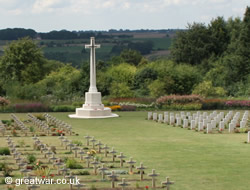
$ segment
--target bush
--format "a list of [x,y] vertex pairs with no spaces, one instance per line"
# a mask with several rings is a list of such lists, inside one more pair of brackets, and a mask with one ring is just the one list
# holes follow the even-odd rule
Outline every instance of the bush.
[[69,105],[59,105],[57,106],[52,106],[50,107],[51,111],[56,112],[74,112],[75,110],[75,106]]
[[83,143],[82,142],[77,140],[73,140],[72,143],[72,144],[76,144],[78,146],[82,146]]
[[12,122],[11,120],[2,120],[2,123],[8,125],[6,126],[10,126]]
[[29,164],[33,164],[36,160],[36,158],[33,154],[29,154],[28,156],[27,154],[27,160]]
[[76,173],[74,174],[77,175],[90,175],[89,171],[85,170],[83,171],[79,171]]
[[1,147],[0,150],[0,155],[10,155],[10,151],[8,147]]
[[40,120],[45,120],[45,116],[42,114],[34,114],[35,117]]
[[219,109],[223,109],[225,108],[224,104],[225,106],[225,102],[223,100],[217,99],[207,99],[203,101],[202,104],[202,109],[205,110]]
[[70,159],[69,157],[66,161],[66,167],[72,169],[83,169],[83,166],[78,163],[77,162],[75,159]]
[[226,95],[226,91],[221,87],[215,87],[213,86],[211,81],[203,81],[203,82],[197,85],[194,89],[192,93],[192,94],[196,94],[200,95],[204,97],[224,97]]
[[182,95],[184,96],[178,95],[172,95],[168,96],[163,96],[157,99],[156,101],[157,105],[161,106],[166,105],[177,104],[181,104],[198,103],[202,103],[202,99],[203,100],[200,96],[196,95]]
[[121,111],[136,111],[136,106],[128,105],[122,105],[121,107]]
[[113,106],[109,106],[107,107],[111,108],[112,111],[120,111],[121,110],[121,106],[119,105],[115,105]]
[[10,103],[10,101],[5,98],[0,96],[0,106],[4,106],[2,107],[9,105]]
[[187,104],[177,104],[167,105],[163,106],[164,109],[171,110],[201,110],[202,106],[202,104],[198,103],[191,103]]
[[15,104],[14,107],[14,111],[18,113],[29,112],[46,112],[48,111],[48,107],[45,105],[41,103],[23,103],[21,104]]
[[225,102],[225,107],[229,109],[235,108],[240,109],[250,109],[250,100],[230,100]]

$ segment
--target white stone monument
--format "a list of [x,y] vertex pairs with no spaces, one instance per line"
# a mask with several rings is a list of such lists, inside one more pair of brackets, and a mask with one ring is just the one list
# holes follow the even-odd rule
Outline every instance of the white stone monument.
[[100,45],[95,44],[95,38],[91,36],[90,40],[90,44],[89,45],[85,45],[85,48],[89,48],[90,50],[90,84],[89,91],[85,93],[85,103],[82,108],[76,108],[76,114],[70,115],[68,116],[71,118],[103,118],[118,117],[118,115],[116,114],[112,114],[110,108],[104,107],[101,100],[101,93],[97,91],[96,82],[96,69],[95,54],[95,50],[96,48],[100,48]]

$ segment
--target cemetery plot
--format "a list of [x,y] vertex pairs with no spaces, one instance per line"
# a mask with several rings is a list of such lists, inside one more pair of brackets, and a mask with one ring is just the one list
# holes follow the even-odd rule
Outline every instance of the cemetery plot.
[[37,115],[27,114],[28,119],[23,121],[20,120],[15,114],[11,114],[11,120],[4,120],[0,122],[0,132],[3,137],[11,136],[14,137],[24,137],[37,135],[38,136],[53,136],[68,135],[72,135],[76,134],[72,131],[72,126],[48,114],[42,114],[44,115],[39,114]]
[[[164,185],[160,181],[157,183],[158,174],[153,170],[144,166],[143,163],[136,165],[138,162],[118,151],[113,146],[112,148],[91,136],[87,135],[83,138],[79,140],[71,140],[72,127],[64,123],[60,122],[52,116],[44,115],[46,120],[41,120],[29,113],[28,117],[31,122],[25,125],[15,116],[12,115],[14,122],[19,124],[23,129],[18,131],[18,135],[23,136],[21,139],[15,136],[5,135],[5,141],[6,151],[0,160],[1,171],[0,180],[4,180],[7,175],[13,177],[13,183],[7,188],[11,188],[15,186],[14,179],[32,179],[37,178],[46,180],[49,179],[66,179],[68,183],[75,179],[79,179],[81,184],[52,185],[51,187],[44,184],[27,184],[16,187],[16,189],[46,189],[56,187],[64,189],[105,188],[109,188],[134,189],[140,187],[148,186],[154,188],[162,188]],[[51,130],[51,124],[66,132],[58,136],[53,136]],[[32,133],[28,130],[27,134],[22,134],[31,123],[40,132],[38,133]],[[45,133],[47,136],[38,136],[39,133]],[[0,189],[5,187],[0,185]]]
[[[164,114],[160,114],[156,113],[148,112],[148,117],[146,119],[156,121],[160,123],[164,123],[172,126],[186,128],[190,130],[194,130],[199,132],[210,133],[246,133],[250,130],[249,111],[246,111],[242,114],[239,112],[234,113],[233,111],[225,112],[220,112],[214,111],[210,113],[208,112],[199,112],[201,111],[190,113],[192,112],[182,112],[177,113],[169,112],[164,112]],[[250,141],[250,137],[249,135],[248,142]]]

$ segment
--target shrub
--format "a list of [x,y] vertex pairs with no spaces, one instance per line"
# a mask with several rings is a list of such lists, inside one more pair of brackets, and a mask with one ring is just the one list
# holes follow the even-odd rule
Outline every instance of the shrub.
[[15,104],[14,107],[15,112],[21,112],[19,113],[28,112],[46,112],[48,111],[48,107],[45,105],[41,103],[24,103],[20,104]]
[[12,123],[12,121],[10,120],[2,120],[2,123],[8,125],[6,126],[10,126]]
[[121,106],[119,105],[115,105],[113,106],[109,106],[107,107],[111,108],[112,111],[120,111],[121,110]]
[[205,110],[220,109],[224,109],[225,102],[224,100],[216,99],[207,99],[203,101],[202,104],[202,109]]
[[125,105],[121,106],[121,111],[136,111],[136,106],[128,105]]
[[202,104],[198,103],[191,103],[187,104],[176,104],[168,105],[164,105],[163,108],[169,110],[200,110],[202,108]]
[[71,144],[76,144],[78,146],[82,146],[83,143],[81,141],[75,140],[71,142],[73,143]]
[[27,154],[27,160],[29,164],[33,164],[36,160],[36,158],[33,154],[29,154],[28,156]]
[[197,103],[202,103],[202,99],[203,100],[200,96],[196,95],[182,95],[184,96],[178,95],[172,95],[168,96],[163,96],[159,98],[156,100],[156,104],[159,106],[166,105],[176,104],[180,104]]
[[0,155],[10,155],[10,151],[8,147],[4,147],[0,148]]
[[4,163],[0,163],[0,171],[4,171],[3,172],[4,177],[6,177],[10,176],[11,171],[12,173],[12,168],[10,168],[8,164]]
[[51,111],[56,112],[74,112],[75,110],[75,106],[69,105],[59,105],[57,106],[52,106],[50,107]]
[[85,170],[83,171],[79,171],[76,173],[74,174],[77,175],[90,175],[89,171]]
[[113,102],[117,102],[118,105],[120,102],[130,102],[137,103],[146,104],[150,104],[155,101],[155,98],[145,98],[141,97],[143,98],[112,98],[108,101]]
[[200,95],[204,97],[222,97],[226,95],[226,91],[221,87],[215,87],[213,86],[211,81],[203,81],[203,82],[197,85],[194,89],[192,93],[195,94],[196,94]]
[[250,107],[250,100],[230,100],[225,102],[225,107],[230,109],[234,108],[243,109],[249,109]]
[[0,106],[4,107],[5,106],[9,105],[10,103],[10,101],[5,98],[0,96]]
[[32,126],[29,127],[30,132],[34,132],[35,130],[36,129]]
[[42,114],[34,114],[35,117],[40,120],[45,120],[45,116]]
[[75,159],[68,158],[66,162],[66,167],[72,169],[83,169],[83,166],[78,163],[77,162]]

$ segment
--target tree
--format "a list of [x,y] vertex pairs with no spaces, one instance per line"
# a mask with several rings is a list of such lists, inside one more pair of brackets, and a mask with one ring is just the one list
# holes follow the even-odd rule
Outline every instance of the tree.
[[204,59],[208,58],[211,54],[211,50],[212,46],[211,41],[211,36],[209,31],[205,25],[203,24],[197,23],[193,23],[195,24],[190,24],[188,25],[188,29],[189,30],[185,31],[178,32],[173,44],[171,48],[171,55],[174,60],[178,63],[188,63],[193,65],[200,64]]
[[140,62],[142,58],[142,56],[138,51],[129,49],[125,49],[127,50],[123,50],[120,55],[120,57],[125,61],[123,62],[127,63],[137,66]]
[[41,51],[36,45],[30,38],[23,38],[23,39],[13,42],[6,48],[0,64],[0,75],[2,80],[5,81],[10,81],[14,80],[19,82],[22,84],[35,83],[42,79],[44,76],[45,70],[44,72],[43,66],[45,62],[45,59]]
[[212,81],[204,81],[200,83],[194,88],[194,89],[192,93],[193,94],[200,95],[204,97],[222,97],[226,95],[226,91],[221,87],[215,87],[212,85]]
[[226,50],[230,40],[229,33],[227,28],[227,24],[224,19],[223,17],[217,17],[217,18],[211,21],[209,27],[208,25],[208,29],[211,34],[211,41],[212,45],[211,50],[216,56],[220,55]]

